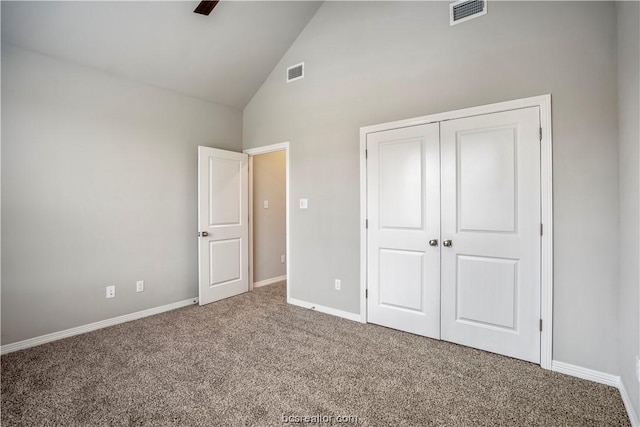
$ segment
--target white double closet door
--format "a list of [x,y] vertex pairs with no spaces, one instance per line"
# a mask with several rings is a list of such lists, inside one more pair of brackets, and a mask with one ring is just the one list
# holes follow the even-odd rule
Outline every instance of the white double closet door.
[[521,109],[372,133],[367,136],[367,211],[368,223],[367,246],[367,321],[429,337],[453,342],[533,362],[540,363],[540,172],[539,107]]

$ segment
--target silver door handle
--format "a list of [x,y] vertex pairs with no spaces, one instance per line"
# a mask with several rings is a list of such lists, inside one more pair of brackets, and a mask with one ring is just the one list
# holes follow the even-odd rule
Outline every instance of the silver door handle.
[[429,240],[429,245],[433,247],[437,247],[438,245],[438,240],[436,239],[431,239],[433,240]]
[[204,231],[200,233],[198,233],[199,237],[206,237],[210,234],[208,232]]
[[446,247],[451,247],[452,245],[452,241],[450,240],[444,240],[443,242],[443,246]]

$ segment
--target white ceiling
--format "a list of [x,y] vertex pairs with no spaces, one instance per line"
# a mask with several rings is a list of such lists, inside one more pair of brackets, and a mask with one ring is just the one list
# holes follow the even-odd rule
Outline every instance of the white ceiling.
[[197,1],[134,2],[54,1],[36,2],[2,1],[2,41],[89,67],[200,98],[241,109],[245,106],[322,3],[307,1],[262,1],[252,2],[222,0],[209,16],[193,14]]

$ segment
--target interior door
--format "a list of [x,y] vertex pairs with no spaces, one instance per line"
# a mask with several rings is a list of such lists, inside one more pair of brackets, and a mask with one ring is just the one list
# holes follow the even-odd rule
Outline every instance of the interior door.
[[540,361],[540,169],[539,108],[529,108],[441,122],[442,212],[442,310],[441,329],[442,339],[477,348],[537,363]]
[[248,158],[246,154],[205,147],[198,147],[198,185],[199,263],[199,305],[210,303],[248,291]]
[[436,123],[375,133],[367,135],[368,237],[368,284],[367,317],[369,322],[434,338],[440,338],[440,258],[438,246],[440,223],[439,125]]

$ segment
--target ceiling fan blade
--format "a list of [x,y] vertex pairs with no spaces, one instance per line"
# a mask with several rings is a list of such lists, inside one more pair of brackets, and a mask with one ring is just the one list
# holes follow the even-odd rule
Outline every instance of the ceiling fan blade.
[[214,1],[201,1],[194,11],[194,13],[205,15],[209,15],[218,3],[220,1],[218,0]]

